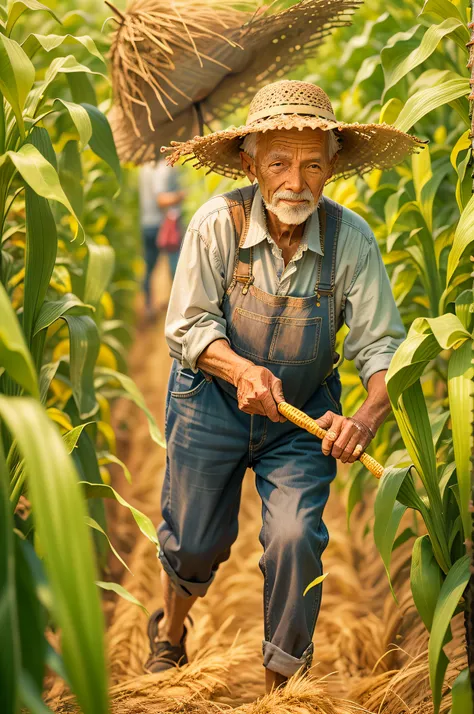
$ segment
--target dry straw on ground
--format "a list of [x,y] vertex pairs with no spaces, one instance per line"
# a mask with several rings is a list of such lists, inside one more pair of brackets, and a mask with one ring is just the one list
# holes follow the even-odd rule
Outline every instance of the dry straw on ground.
[[[409,542],[394,553],[392,572],[399,601],[398,607],[389,592],[383,566],[365,526],[372,513],[371,503],[353,513],[351,533],[347,531],[341,496],[335,490],[327,507],[326,520],[332,537],[323,564],[329,575],[324,586],[323,605],[315,636],[315,658],[311,678],[293,681],[282,690],[265,697],[260,652],[262,636],[261,576],[258,569],[260,505],[249,473],[244,486],[240,534],[230,560],[223,565],[207,597],[198,601],[192,613],[196,624],[189,635],[190,664],[162,675],[144,675],[142,665],[147,656],[146,615],[137,607],[120,599],[113,605],[108,629],[112,714],[219,714],[232,708],[239,714],[354,714],[364,711],[380,714],[431,714],[427,657],[427,635],[413,607],[407,579]],[[134,485],[118,484],[125,497],[157,521],[159,517],[159,492],[164,463],[164,453],[151,446],[145,421],[128,403],[119,405],[116,414],[117,423],[126,419],[132,426],[126,459],[134,477]],[[151,610],[161,603],[158,567],[154,547],[140,536],[123,509],[115,508],[112,521],[112,539],[125,555],[133,575],[122,573],[124,586]],[[169,362],[160,323],[139,335],[132,357],[132,372],[155,414],[163,421],[164,399]],[[466,663],[462,637],[462,616],[454,624],[442,714],[447,714],[450,706],[449,685]],[[74,705],[58,682],[51,691],[49,705],[57,712],[74,711]]]

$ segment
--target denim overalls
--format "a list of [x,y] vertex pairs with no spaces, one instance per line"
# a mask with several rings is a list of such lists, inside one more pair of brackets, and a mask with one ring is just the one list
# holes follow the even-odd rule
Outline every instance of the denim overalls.
[[[265,551],[259,564],[264,576],[264,623],[263,662],[266,667],[287,676],[311,664],[313,650],[312,637],[321,601],[321,585],[302,595],[307,585],[322,573],[321,556],[329,537],[321,517],[336,470],[335,460],[322,454],[320,441],[290,422],[274,423],[264,416],[246,414],[238,409],[235,388],[227,382],[182,368],[174,361],[171,372],[166,415],[167,464],[162,496],[163,519],[158,531],[161,562],[180,596],[205,595],[219,565],[228,558],[237,534],[242,479],[248,466],[255,471],[257,489],[262,500],[262,529],[259,537]],[[254,187],[250,186],[226,195],[236,230],[236,254],[234,274],[221,307],[227,322],[227,333],[233,350],[256,364],[267,367],[281,379],[286,400],[316,419],[329,410],[340,413],[340,379],[334,368],[336,319],[334,304],[334,286],[336,251],[342,207],[323,197],[319,210],[323,256],[314,256],[319,263],[314,294],[305,297],[275,296],[258,289],[253,283],[252,249],[241,250],[247,232]]]

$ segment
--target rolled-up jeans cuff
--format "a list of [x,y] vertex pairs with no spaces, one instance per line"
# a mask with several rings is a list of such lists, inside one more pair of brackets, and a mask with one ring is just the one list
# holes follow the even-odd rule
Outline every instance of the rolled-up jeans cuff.
[[186,598],[194,596],[204,596],[215,577],[215,573],[214,571],[208,581],[204,582],[197,582],[187,581],[181,578],[174,570],[171,566],[162,549],[160,549],[158,557],[164,570],[170,578],[172,586],[179,596]]
[[314,646],[312,641],[303,653],[301,657],[297,658],[285,652],[271,642],[263,641],[263,647],[264,667],[270,670],[285,676],[290,677],[300,669],[307,670],[311,665],[313,657]]

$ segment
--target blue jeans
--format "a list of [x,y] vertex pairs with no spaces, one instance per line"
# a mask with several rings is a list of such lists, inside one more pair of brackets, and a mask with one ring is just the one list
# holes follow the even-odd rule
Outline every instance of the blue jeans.
[[[170,379],[166,413],[167,464],[162,496],[163,521],[158,530],[161,562],[180,596],[205,595],[219,565],[229,557],[231,547],[237,536],[242,479],[248,466],[254,470],[258,492],[262,501],[262,526],[260,538],[264,551],[260,564],[264,579],[264,623],[263,662],[266,667],[287,676],[310,664],[313,650],[312,637],[320,606],[321,586],[315,587],[303,598],[305,587],[322,573],[321,555],[328,542],[328,532],[321,518],[336,471],[335,459],[322,455],[320,440],[289,422],[273,423],[265,417],[248,415],[239,410],[235,399],[223,390],[215,380],[206,381],[202,373],[183,370],[174,362]],[[340,412],[340,377],[334,372],[305,404],[303,410],[316,419],[328,410]]]
[[[154,226],[146,226],[142,227],[142,240],[146,269],[143,288],[145,293],[146,306],[150,307],[151,303],[151,277],[159,257],[160,251],[156,243],[156,237],[159,229],[159,225]],[[179,256],[179,251],[171,253],[167,251],[168,262],[172,280],[175,274]]]

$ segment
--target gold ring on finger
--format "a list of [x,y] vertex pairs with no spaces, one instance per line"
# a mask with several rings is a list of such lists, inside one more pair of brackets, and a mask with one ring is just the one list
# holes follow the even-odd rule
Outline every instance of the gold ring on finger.
[[331,430],[326,432],[326,438],[330,440],[331,441],[335,441],[337,438],[337,434],[333,431]]

